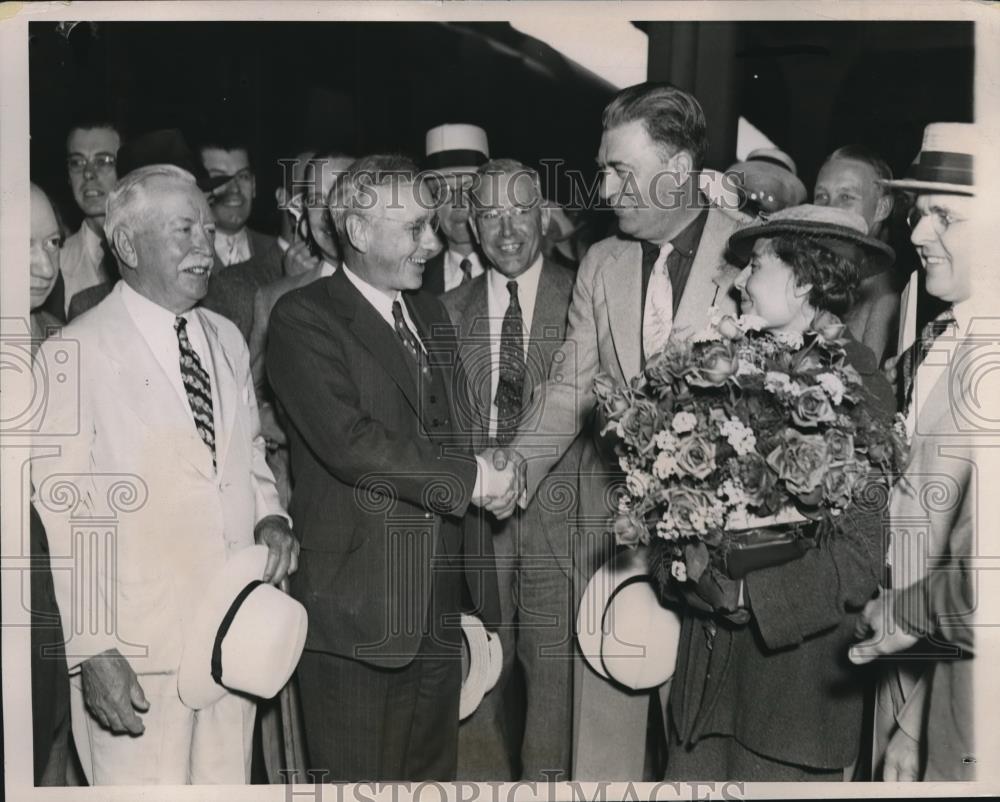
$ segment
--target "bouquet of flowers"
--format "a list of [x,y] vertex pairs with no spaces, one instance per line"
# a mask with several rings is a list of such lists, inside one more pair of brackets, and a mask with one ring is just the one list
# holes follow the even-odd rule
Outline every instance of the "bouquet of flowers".
[[616,449],[626,482],[612,524],[617,543],[648,546],[661,581],[697,581],[711,564],[724,571],[727,555],[747,532],[792,522],[816,522],[808,528],[821,537],[869,481],[897,472],[905,462],[906,444],[899,419],[888,421],[875,415],[859,372],[847,363],[840,325],[817,332],[790,336],[761,331],[762,320],[747,316],[717,320],[709,332],[687,341],[671,342],[648,361],[643,374],[623,385],[602,374],[595,381],[595,393],[611,430],[617,435]]

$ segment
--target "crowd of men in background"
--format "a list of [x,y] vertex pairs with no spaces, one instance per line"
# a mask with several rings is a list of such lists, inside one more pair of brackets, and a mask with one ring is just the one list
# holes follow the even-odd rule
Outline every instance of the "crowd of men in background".
[[[484,129],[447,123],[428,131],[423,165],[397,156],[362,156],[318,148],[297,153],[276,194],[281,226],[278,237],[248,227],[257,194],[255,154],[245,140],[207,137],[192,149],[178,131],[155,131],[124,140],[114,123],[93,119],[74,126],[65,139],[68,179],[83,221],[55,256],[45,252],[54,290],[38,308],[96,349],[102,337],[135,339],[117,355],[118,372],[90,366],[104,378],[107,410],[84,410],[95,437],[88,447],[106,457],[100,426],[120,426],[138,450],[174,447],[189,454],[111,460],[103,468],[147,476],[151,490],[173,499],[158,511],[172,521],[216,527],[229,548],[245,544],[233,520],[245,524],[271,553],[268,581],[285,580],[309,612],[309,630],[298,674],[308,767],[325,771],[324,779],[567,780],[630,748],[627,739],[609,745],[602,721],[634,705],[643,746],[619,764],[625,778],[643,774],[648,702],[595,686],[573,655],[573,628],[582,588],[603,558],[572,541],[563,510],[551,503],[559,477],[597,475],[581,422],[551,457],[530,462],[524,477],[503,448],[522,443],[541,415],[536,391],[550,374],[572,318],[577,271],[588,250],[565,211],[544,199],[538,174],[514,158],[494,158]],[[833,150],[808,192],[789,157],[775,148],[756,151],[734,166],[738,207],[721,210],[712,179],[700,181],[699,207],[619,215],[613,238],[594,246],[588,264],[625,258],[607,243],[638,239],[645,277],[657,255],[647,241],[675,237],[670,265],[675,318],[696,322],[708,313],[700,259],[741,224],[804,200],[854,211],[898,254],[896,267],[868,274],[845,321],[852,335],[891,366],[940,309],[919,287],[917,254],[899,234],[900,199],[885,182],[894,177],[884,159],[862,144]],[[187,715],[150,677],[171,669],[173,634],[136,628],[162,665],[121,657],[114,642],[68,641],[74,741],[88,783],[249,782],[251,714],[244,706]],[[610,198],[626,164],[636,175],[662,156],[628,111],[636,96],[608,106],[601,151],[602,195]],[[474,711],[460,715],[463,629],[448,619],[474,613],[503,647],[498,675]],[[119,410],[115,398],[145,397],[126,374],[146,380],[169,361],[172,381],[158,389],[183,401],[154,443],[140,447],[141,430]],[[67,713],[35,710],[36,782],[59,784],[69,775]],[[188,589],[208,575],[156,549],[120,551],[122,581],[154,583],[156,571],[189,570]],[[398,174],[413,190],[391,205],[377,183],[375,208],[352,216],[354,175],[365,172]],[[429,523],[416,544],[386,536],[393,517]],[[690,160],[676,169],[699,173],[702,143],[681,141],[673,149]],[[171,594],[145,599],[131,585],[120,595],[120,604],[180,605]],[[419,188],[420,169],[436,171],[438,194]],[[393,548],[413,548],[413,558],[394,565],[387,555]],[[448,373],[434,357],[443,350],[460,356]],[[581,714],[580,694],[608,704]],[[246,751],[220,749],[226,731]],[[177,434],[186,414],[195,421],[189,438]],[[35,488],[64,463],[34,473]],[[42,513],[32,531],[62,520]],[[894,771],[913,762],[889,755]],[[234,492],[250,510],[232,510]],[[148,301],[171,313],[160,321]],[[205,565],[226,560],[206,550]],[[376,499],[393,498],[391,515]],[[203,549],[182,539],[173,548]]]

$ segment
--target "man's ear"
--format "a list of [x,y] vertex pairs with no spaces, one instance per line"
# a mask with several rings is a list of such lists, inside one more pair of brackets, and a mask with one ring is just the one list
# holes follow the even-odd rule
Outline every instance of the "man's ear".
[[541,231],[544,236],[549,230],[552,215],[551,213],[551,209],[543,200],[540,204],[541,210],[540,220],[541,224]]
[[370,225],[368,221],[361,216],[356,214],[349,214],[345,221],[345,233],[348,241],[354,249],[362,253],[367,253],[369,247]]
[[130,268],[135,269],[138,267],[138,257],[132,241],[132,233],[123,226],[119,226],[113,231],[112,238],[112,242],[114,250],[123,263]]
[[255,199],[256,195],[256,179],[255,174],[251,173],[251,200]]
[[284,187],[278,187],[275,191],[275,199],[279,210],[283,211],[287,211],[285,208],[289,199],[287,191]]
[[682,186],[691,174],[693,167],[693,159],[690,153],[686,150],[681,149],[669,160],[670,169],[676,176],[677,186]]
[[891,214],[894,204],[894,199],[892,194],[885,194],[880,196],[877,202],[874,219],[875,223],[880,223],[886,220]]
[[[478,226],[478,223],[474,214],[471,214],[467,220],[467,224],[471,230],[476,243],[481,246],[482,242]],[[439,234],[439,239],[441,238]]]

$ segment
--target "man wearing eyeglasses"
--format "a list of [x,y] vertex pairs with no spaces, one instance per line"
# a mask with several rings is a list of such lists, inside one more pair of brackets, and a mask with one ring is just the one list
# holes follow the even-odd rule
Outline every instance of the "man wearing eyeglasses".
[[474,456],[461,399],[468,396],[453,327],[439,299],[420,288],[426,263],[439,249],[432,195],[408,158],[375,155],[359,159],[335,182],[330,207],[344,261],[335,273],[284,295],[275,305],[269,325],[266,365],[269,382],[288,417],[292,470],[296,484],[291,503],[302,537],[301,575],[292,582],[292,592],[308,609],[310,625],[299,673],[310,765],[325,781],[448,780],[455,778],[462,670],[459,616],[465,595],[488,624],[499,618],[491,541],[478,542],[461,523],[470,503],[509,517],[521,490],[521,478],[499,452]]
[[275,238],[252,229],[247,226],[256,192],[256,180],[250,157],[250,147],[237,137],[216,136],[201,143],[199,150],[204,167],[211,178],[230,177],[228,181],[213,192],[210,199],[216,230],[214,249],[216,258],[207,294],[202,305],[225,316],[235,323],[248,342],[251,336],[254,296],[258,288],[274,281],[283,275],[281,251]]
[[970,335],[973,272],[977,237],[973,154],[980,148],[978,129],[972,124],[938,123],[927,126],[921,151],[904,178],[885,185],[917,195],[907,221],[926,277],[926,291],[945,303],[947,308],[926,326],[913,346],[901,355],[893,371],[912,449],[906,472],[893,489],[890,504],[889,587],[865,607],[857,635],[867,638],[853,647],[850,656],[856,664],[898,654],[903,658],[889,666],[878,697],[874,770],[886,781],[939,780],[975,780],[976,763],[973,736],[972,662],[974,654],[972,615],[976,608],[975,579],[968,563],[974,554],[977,525],[984,514],[977,504],[977,485],[984,480],[974,469],[976,458],[966,425],[983,385],[970,388],[967,376],[977,342]]
[[426,134],[426,168],[440,177],[441,184],[437,188],[440,232],[446,247],[428,262],[424,270],[423,288],[439,296],[483,274],[484,270],[470,223],[471,206],[469,192],[475,180],[475,170],[490,156],[486,132],[478,126],[466,124],[444,124],[431,129]]
[[[502,621],[498,631],[504,655],[501,677],[476,710],[459,728],[459,780],[569,780],[572,725],[572,634],[571,547],[566,515],[543,501],[536,501],[504,521],[472,510],[465,525],[477,528],[492,540],[496,554]],[[479,167],[471,196],[473,232],[489,264],[486,273],[445,294],[442,299],[459,331],[461,360],[473,378],[466,407],[474,412],[476,450],[506,445],[520,432],[531,432],[540,410],[531,401],[535,386],[544,383],[556,351],[563,343],[575,272],[542,256],[543,236],[550,221],[550,209],[544,205],[538,173],[512,159],[494,159]],[[550,475],[553,489],[568,473],[575,484],[575,450],[571,450]],[[508,682],[518,661],[523,669],[524,692]],[[523,719],[523,736],[515,740],[516,721]]]
[[113,123],[100,119],[81,121],[71,128],[66,140],[68,177],[74,199],[83,216],[83,221],[78,231],[66,239],[60,254],[60,268],[64,283],[64,314],[68,315],[70,303],[74,295],[83,290],[117,278],[113,260],[108,252],[103,227],[107,197],[117,180],[116,155],[121,143],[121,137]]

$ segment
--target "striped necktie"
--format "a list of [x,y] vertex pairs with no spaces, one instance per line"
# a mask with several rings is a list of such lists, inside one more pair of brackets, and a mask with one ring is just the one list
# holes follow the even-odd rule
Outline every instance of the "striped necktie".
[[897,365],[897,369],[899,397],[898,396],[899,407],[904,413],[909,410],[912,399],[915,378],[917,370],[931,349],[935,341],[957,322],[950,307],[929,322],[922,329],[918,338],[902,354]]
[[392,311],[396,333],[414,360],[421,371],[426,372],[427,368],[423,350],[417,338],[405,321],[401,303],[393,300]]
[[199,436],[212,452],[213,468],[216,467],[214,420],[210,378],[197,353],[191,344],[186,331],[187,321],[184,317],[176,317],[174,325],[177,336],[180,354],[180,365],[181,377]]

